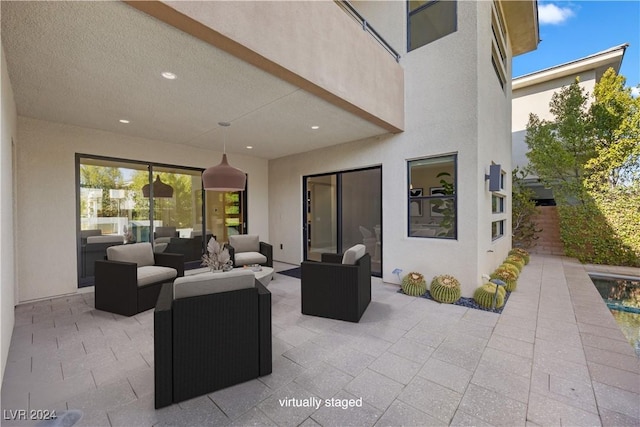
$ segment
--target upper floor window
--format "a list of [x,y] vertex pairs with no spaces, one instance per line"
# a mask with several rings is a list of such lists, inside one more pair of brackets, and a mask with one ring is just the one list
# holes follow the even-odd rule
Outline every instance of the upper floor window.
[[443,156],[426,158],[408,161],[408,176],[409,180],[408,197],[409,225],[408,233],[410,237],[430,237],[455,239],[457,235],[457,211],[456,188],[457,184],[456,163],[456,155]]
[[494,1],[492,8],[491,24],[492,32],[491,59],[494,70],[501,86],[504,90],[507,80],[507,70],[506,66],[507,62],[506,51],[506,33],[504,27],[500,6]]
[[423,0],[419,1],[410,0],[407,2],[408,8],[408,17],[407,21],[408,31],[408,51],[413,50],[456,31],[457,29],[457,2],[452,0],[430,1]]

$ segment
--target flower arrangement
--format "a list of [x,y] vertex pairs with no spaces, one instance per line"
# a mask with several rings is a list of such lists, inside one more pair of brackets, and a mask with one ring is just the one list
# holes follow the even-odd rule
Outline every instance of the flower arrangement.
[[461,296],[461,290],[459,281],[454,277],[450,275],[435,276],[431,283],[430,292],[433,299],[439,302],[452,304],[459,300]]
[[209,267],[213,271],[228,271],[234,266],[227,248],[222,248],[213,236],[209,241],[207,247],[207,253],[202,256],[202,263],[201,265]]
[[425,294],[427,290],[426,283],[423,275],[419,273],[415,272],[411,272],[405,276],[402,280],[401,287],[403,292],[408,295],[413,296],[420,296]]

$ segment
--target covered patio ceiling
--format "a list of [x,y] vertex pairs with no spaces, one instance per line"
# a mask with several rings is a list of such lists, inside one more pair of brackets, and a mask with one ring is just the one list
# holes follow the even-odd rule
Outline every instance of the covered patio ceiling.
[[[43,120],[96,129],[166,142],[216,150],[223,149],[223,129],[216,123],[224,121],[233,123],[227,130],[226,151],[270,159],[388,133],[386,130],[309,93],[121,2],[43,2],[1,1],[2,42],[19,115]],[[162,77],[163,72],[173,72],[177,78],[170,80]]]

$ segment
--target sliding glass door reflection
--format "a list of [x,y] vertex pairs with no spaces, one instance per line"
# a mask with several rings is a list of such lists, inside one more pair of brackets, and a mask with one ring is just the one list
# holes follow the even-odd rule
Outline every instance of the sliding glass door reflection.
[[380,276],[382,272],[382,216],[381,167],[304,177],[304,187],[306,192],[305,205],[306,210],[305,221],[305,260],[320,261],[322,253],[341,253],[356,244],[364,244],[372,260],[372,274]]

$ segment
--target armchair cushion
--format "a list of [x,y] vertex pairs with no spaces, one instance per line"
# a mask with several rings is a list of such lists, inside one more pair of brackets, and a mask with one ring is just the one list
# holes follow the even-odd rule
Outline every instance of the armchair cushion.
[[156,266],[144,266],[137,269],[137,285],[140,287],[159,282],[167,282],[171,280],[176,278],[178,273],[176,269],[170,267]]
[[108,243],[124,243],[124,236],[120,235],[96,235],[87,237],[87,244]]
[[175,280],[173,286],[174,299],[211,294],[255,287],[255,274],[250,270],[239,269],[226,272],[222,272],[218,273],[208,272],[182,277]]
[[366,247],[362,244],[357,244],[347,250],[344,254],[342,260],[342,264],[353,265],[366,253]]
[[234,247],[236,254],[244,252],[260,252],[259,235],[231,235],[233,236],[228,236],[229,244]]
[[154,234],[155,238],[177,237],[178,233],[177,232],[176,227],[165,226],[155,227],[155,232]]
[[154,255],[151,243],[147,242],[140,243],[130,244],[118,246],[114,246],[107,248],[107,259],[111,261],[115,261],[136,263],[138,267],[153,266],[155,262],[154,259]]
[[237,266],[249,265],[254,264],[263,264],[267,263],[267,257],[259,252],[242,252],[235,254],[235,262]]

